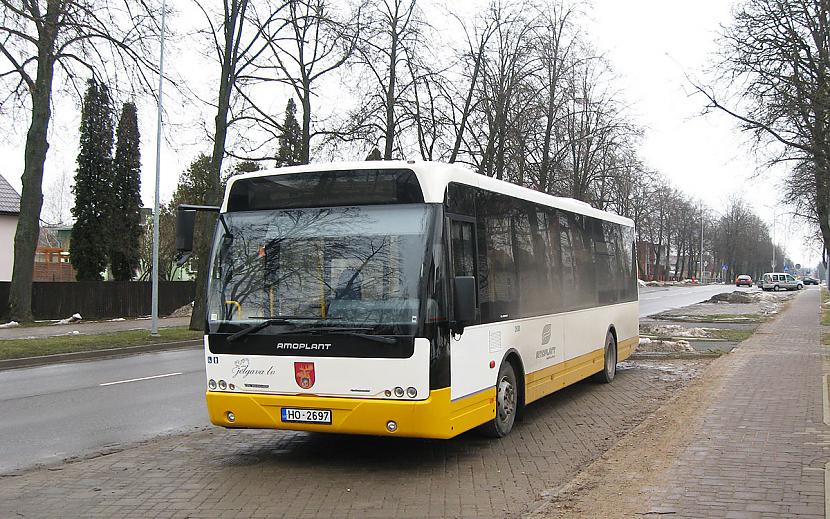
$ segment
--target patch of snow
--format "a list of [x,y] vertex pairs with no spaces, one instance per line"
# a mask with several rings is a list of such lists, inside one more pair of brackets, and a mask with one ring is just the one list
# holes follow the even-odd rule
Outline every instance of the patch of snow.
[[10,322],[2,324],[0,324],[0,329],[4,329],[18,327],[19,323],[15,321],[10,321]]
[[648,343],[640,345],[637,350],[639,352],[666,353],[691,352],[695,351],[687,341],[683,340],[674,341],[660,340],[652,340]]
[[75,323],[82,320],[82,316],[78,313],[75,313],[70,317],[63,319],[60,320],[55,323],[57,325],[64,325],[72,323]]
[[705,338],[710,336],[712,329],[708,328],[698,327],[689,328],[679,325],[665,324],[667,325],[661,325],[643,326],[643,332],[651,335],[655,335],[661,337],[684,337]]

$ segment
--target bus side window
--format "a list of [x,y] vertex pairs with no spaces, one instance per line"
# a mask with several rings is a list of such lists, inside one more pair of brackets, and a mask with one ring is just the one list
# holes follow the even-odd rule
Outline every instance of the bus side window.
[[453,276],[475,276],[475,249],[473,229],[473,223],[464,221],[451,220],[451,242],[453,270]]

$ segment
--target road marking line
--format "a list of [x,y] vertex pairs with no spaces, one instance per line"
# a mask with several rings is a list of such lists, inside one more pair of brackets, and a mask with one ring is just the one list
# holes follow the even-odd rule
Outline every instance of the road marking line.
[[176,372],[172,373],[158,375],[139,378],[117,381],[99,384],[99,386],[107,386],[126,383],[147,380],[173,376],[182,375],[182,372]]

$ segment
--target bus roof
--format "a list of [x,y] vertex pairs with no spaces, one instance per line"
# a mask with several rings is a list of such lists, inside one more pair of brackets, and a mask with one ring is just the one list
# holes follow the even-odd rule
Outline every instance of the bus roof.
[[227,211],[228,195],[231,187],[235,182],[246,179],[294,173],[354,170],[403,169],[412,170],[418,179],[424,196],[424,201],[428,203],[443,203],[448,183],[455,182],[561,209],[629,226],[634,226],[633,220],[605,211],[599,210],[584,202],[570,198],[552,196],[544,193],[476,173],[463,165],[423,161],[361,161],[357,162],[343,162],[319,163],[265,170],[233,176],[229,181],[221,211]]

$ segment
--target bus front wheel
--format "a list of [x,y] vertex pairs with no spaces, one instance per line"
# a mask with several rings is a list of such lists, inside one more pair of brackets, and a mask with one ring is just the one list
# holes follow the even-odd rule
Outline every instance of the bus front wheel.
[[518,405],[518,386],[516,378],[515,370],[510,362],[504,361],[500,368],[496,385],[496,416],[492,421],[483,425],[480,430],[484,435],[495,438],[500,438],[509,434],[515,421]]

